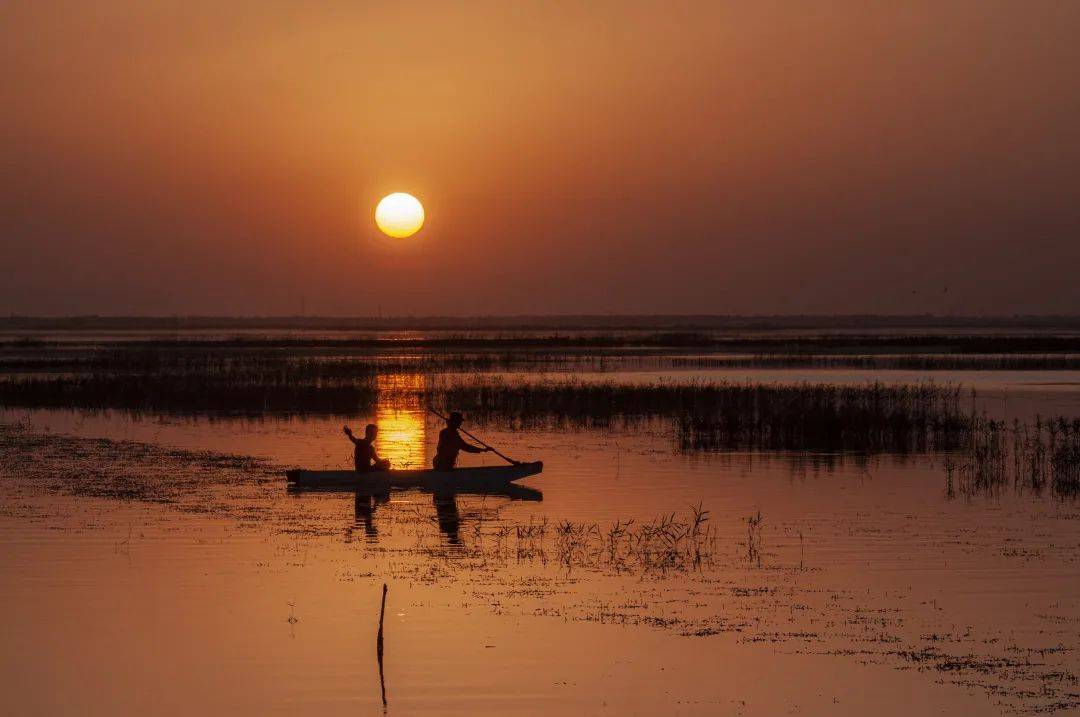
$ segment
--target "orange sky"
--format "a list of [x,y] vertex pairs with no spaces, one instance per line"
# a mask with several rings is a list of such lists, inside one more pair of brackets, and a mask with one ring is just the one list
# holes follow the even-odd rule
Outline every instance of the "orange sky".
[[[259,2],[10,0],[0,5],[0,267],[0,313],[373,314],[883,312],[1080,312],[1080,128],[1080,3],[1063,1],[631,2]],[[376,238],[371,214],[380,195],[409,191],[425,202],[428,224],[415,238],[398,242]]]

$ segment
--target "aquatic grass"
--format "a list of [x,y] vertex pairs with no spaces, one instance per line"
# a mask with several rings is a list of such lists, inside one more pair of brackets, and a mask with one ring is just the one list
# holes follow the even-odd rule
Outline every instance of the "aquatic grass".
[[0,377],[0,405],[100,410],[108,409],[188,415],[248,415],[281,414],[354,415],[386,404],[451,407],[466,412],[472,420],[497,422],[519,428],[608,427],[655,419],[669,421],[678,449],[690,452],[741,449],[894,452],[948,448],[960,444],[971,420],[960,410],[959,388],[931,383],[890,385],[880,383],[853,385],[708,382],[623,384],[611,381],[533,380],[478,376],[454,377],[394,373],[392,382],[367,366],[313,378],[298,378],[287,365],[247,363],[236,369],[228,362],[197,363],[195,369],[134,372],[96,372],[85,375],[17,376]]
[[229,376],[250,379],[267,376],[279,381],[305,382],[331,378],[355,378],[404,373],[460,373],[522,369],[545,372],[569,370],[582,364],[602,371],[606,358],[537,351],[488,351],[467,353],[432,350],[361,350],[357,352],[311,349],[159,348],[118,348],[74,351],[62,348],[30,353],[0,351],[0,374],[140,374]]
[[379,392],[373,381],[364,379],[299,383],[271,375],[205,374],[136,374],[128,375],[108,373],[84,376],[0,378],[0,405],[39,408],[119,409],[134,412],[153,412],[187,414],[211,413],[253,415],[268,413],[303,413],[347,415],[374,405]]
[[201,338],[174,338],[92,339],[84,342],[0,340],[0,373],[175,372],[240,372],[276,370],[295,380],[311,380],[327,376],[388,371],[453,372],[532,370],[542,371],[671,370],[745,368],[792,368],[797,367],[934,370],[1051,370],[1080,368],[1080,336],[1061,335],[829,334],[772,335],[755,332],[742,333],[625,331],[616,333],[572,332],[512,332],[417,335],[373,335],[338,338],[303,335],[269,337],[248,335]]
[[934,354],[818,354],[776,353],[768,354],[682,357],[676,356],[661,356],[643,357],[629,364],[640,370],[693,370],[751,368],[772,369],[807,368],[837,369],[934,371],[939,370],[992,371],[1069,370],[1080,370],[1080,353],[1023,353],[965,354],[938,353]]
[[170,448],[142,442],[41,433],[19,425],[0,422],[0,476],[8,476],[36,489],[83,497],[129,500],[167,504],[188,512],[222,511],[243,518],[250,516],[235,513],[224,504],[216,489],[225,485],[237,493],[260,494],[279,485],[283,468],[265,460],[248,456]]
[[1075,496],[1080,495],[1080,442],[1074,434],[1073,439],[1056,447],[1050,459],[1053,478],[1053,489],[1059,496]]
[[605,530],[599,524],[564,520],[554,526],[555,541],[554,551],[559,563],[567,569],[609,569],[618,572],[688,571],[698,570],[710,563],[716,549],[717,536],[709,522],[708,511],[699,506],[690,506],[689,515],[681,516],[671,513],[646,522],[637,523],[633,520],[615,521]]
[[1080,419],[1048,418],[1037,417],[1031,424],[1015,421],[1011,424],[982,417],[973,418],[966,443],[946,460],[946,497],[954,497],[957,490],[965,496],[996,495],[1009,485],[1019,492],[1041,495],[1048,486],[1060,499],[1080,496]]
[[759,509],[755,514],[747,517],[747,562],[761,568],[762,560],[764,519]]
[[858,386],[708,382],[632,384],[566,381],[513,382],[497,379],[446,382],[434,389],[430,397],[480,418],[493,416],[522,428],[566,424],[603,427],[646,418],[672,419],[676,444],[683,451],[731,450],[735,449],[904,451],[955,446],[968,429],[968,420],[960,407],[960,388],[931,383],[891,385],[877,383]]
[[904,452],[948,448],[968,432],[968,420],[960,407],[959,388],[926,382],[921,384],[842,386],[823,384],[805,384],[794,386],[770,384],[730,384],[714,394],[707,406],[695,405],[679,413],[676,424],[676,439],[681,449],[693,451],[750,448],[773,450],[803,450],[807,449]]
[[340,337],[300,333],[285,335],[230,334],[219,328],[217,336],[165,337],[118,339],[90,339],[78,342],[23,337],[0,341],[0,352],[116,348],[124,350],[177,350],[206,349],[232,351],[259,349],[312,351],[317,350],[504,350],[517,352],[526,349],[700,349],[748,354],[883,353],[889,350],[902,353],[981,354],[1025,353],[1029,354],[1080,353],[1080,337],[1073,326],[1062,333],[1033,332],[1025,333],[963,333],[929,332],[913,326],[908,333],[863,331],[850,333],[823,333],[810,328],[794,333],[769,333],[767,327],[727,330],[692,329],[682,330],[657,330],[639,325],[620,330],[550,329],[482,330],[447,332],[380,334],[373,330]]

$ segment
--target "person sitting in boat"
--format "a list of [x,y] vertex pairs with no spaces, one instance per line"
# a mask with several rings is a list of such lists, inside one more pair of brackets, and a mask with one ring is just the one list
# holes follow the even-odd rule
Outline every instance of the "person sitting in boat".
[[368,424],[365,428],[365,435],[363,439],[356,438],[348,425],[344,426],[343,431],[354,444],[354,459],[355,471],[360,472],[385,471],[390,469],[390,461],[386,459],[379,459],[374,444],[378,431],[376,424]]
[[449,471],[454,468],[459,451],[464,451],[470,453],[483,453],[493,450],[488,447],[475,446],[465,441],[457,431],[463,423],[463,415],[458,412],[451,412],[447,419],[447,427],[440,431],[437,445],[436,454],[433,460],[433,466],[436,471]]

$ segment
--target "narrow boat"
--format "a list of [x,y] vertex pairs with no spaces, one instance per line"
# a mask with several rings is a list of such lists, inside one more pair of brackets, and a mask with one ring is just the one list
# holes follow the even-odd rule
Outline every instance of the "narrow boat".
[[541,473],[544,463],[537,461],[504,466],[457,468],[451,471],[438,471],[431,469],[414,469],[368,472],[359,472],[347,470],[330,470],[318,471],[294,469],[285,472],[290,487],[339,487],[357,490],[379,491],[394,489],[417,488],[432,490],[477,491],[494,490],[504,487],[517,480]]
[[[498,484],[488,484],[480,486],[452,487],[422,487],[418,490],[440,496],[450,495],[461,496],[469,495],[491,497],[504,497],[514,501],[539,502],[543,500],[543,492],[534,488],[512,482]],[[314,493],[346,493],[361,496],[387,496],[399,489],[382,486],[370,486],[360,483],[345,485],[298,485],[290,483],[286,486],[289,493],[298,495]],[[414,490],[417,488],[413,487],[400,490]]]

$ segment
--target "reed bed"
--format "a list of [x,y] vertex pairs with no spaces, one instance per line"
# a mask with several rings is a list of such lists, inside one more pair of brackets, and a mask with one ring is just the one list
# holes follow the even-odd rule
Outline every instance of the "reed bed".
[[532,331],[415,335],[365,335],[337,338],[302,335],[272,336],[223,336],[212,338],[134,338],[126,340],[106,340],[92,339],[77,344],[45,339],[18,339],[0,340],[0,352],[56,351],[113,349],[143,351],[211,350],[219,351],[286,350],[306,352],[324,350],[416,350],[425,349],[455,351],[589,350],[608,349],[691,349],[748,354],[868,354],[883,353],[996,354],[1080,354],[1080,335],[1035,333],[1031,334],[952,334],[937,333],[883,334],[823,334],[807,333],[779,335],[751,331],[743,332],[675,331],[658,332],[629,330],[620,332]]
[[265,375],[277,381],[315,381],[334,378],[361,378],[404,373],[460,373],[522,369],[533,371],[556,371],[585,361],[601,367],[604,359],[593,360],[544,353],[494,352],[471,354],[428,352],[365,353],[361,356],[260,350],[238,352],[209,350],[139,351],[111,350],[100,352],[48,352],[37,355],[0,355],[0,374],[138,374],[230,376],[242,381]]
[[849,368],[871,370],[903,370],[926,371],[935,370],[998,371],[1045,370],[1080,370],[1080,354],[994,354],[990,355],[966,354],[774,354],[644,358],[639,361],[641,368],[670,369],[674,370],[748,368],[782,369],[787,368]]
[[631,333],[614,335],[515,335],[329,339],[308,337],[209,339],[149,339],[79,343],[0,341],[0,375],[20,378],[65,375],[108,383],[111,375],[153,375],[158,382],[192,384],[204,377],[207,384],[227,392],[231,385],[243,386],[243,395],[261,381],[279,386],[297,383],[317,385],[333,381],[360,382],[393,373],[429,374],[530,372],[549,373],[586,371],[829,368],[932,370],[1080,370],[1080,339],[1066,336],[955,337],[941,336],[722,336],[694,333]]
[[959,407],[959,389],[931,383],[912,385],[869,384],[854,386],[710,382],[627,384],[608,382],[512,380],[496,377],[440,377],[436,374],[386,372],[369,361],[305,359],[282,361],[275,357],[195,354],[164,357],[128,355],[120,370],[44,375],[11,375],[0,379],[0,404],[11,406],[104,409],[186,414],[260,415],[265,413],[352,415],[372,410],[376,405],[435,405],[468,412],[476,420],[499,421],[519,427],[562,426],[603,427],[648,419],[671,420],[677,445],[687,451],[757,448],[772,450],[839,450],[899,452],[956,446],[971,427]]
[[200,373],[134,374],[98,373],[87,375],[43,377],[39,376],[0,379],[0,405],[38,408],[117,409],[135,412],[153,412],[195,415],[211,413],[245,415],[309,413],[346,415],[374,406],[380,392],[370,378],[333,381],[299,382],[274,372],[245,371],[215,374]]
[[958,444],[969,431],[970,419],[961,411],[959,388],[927,383],[912,385],[875,384],[861,386],[841,386],[822,384],[787,386],[764,384],[724,385],[705,410],[688,410],[679,414],[676,423],[676,440],[683,451],[728,450],[748,447],[771,450],[847,450],[871,452],[903,452],[947,449]]
[[973,419],[967,442],[957,454],[949,457],[945,464],[947,497],[955,497],[957,492],[968,497],[981,494],[995,495],[1010,486],[1018,491],[1041,495],[1048,490],[1060,498],[1080,496],[1080,418],[1070,420],[1062,417],[1047,419],[1037,418],[1031,425],[1015,421],[1011,424],[981,418]]
[[773,450],[819,449],[828,450],[902,451],[955,446],[968,430],[968,418],[961,412],[959,389],[935,384],[839,386],[823,384],[792,385],[747,383],[632,384],[565,382],[522,383],[491,380],[450,383],[432,398],[482,417],[492,413],[525,427],[552,421],[591,426],[607,426],[621,420],[661,417],[672,419],[679,448],[689,451],[759,448]]
[[717,549],[718,535],[710,522],[709,511],[699,505],[691,506],[685,515],[673,513],[642,522],[633,520],[617,521],[607,525],[566,520],[551,524],[547,519],[498,526],[488,531],[479,522],[472,533],[469,549],[475,552],[532,561],[554,560],[565,569],[608,570],[627,573],[682,571],[695,571],[711,565]]
[[673,513],[638,525],[632,520],[616,522],[604,529],[597,524],[563,521],[555,526],[555,552],[560,563],[566,567],[605,567],[620,571],[646,571],[697,570],[712,560],[718,538],[709,522],[708,511],[699,506],[691,506],[688,516],[677,516]]

